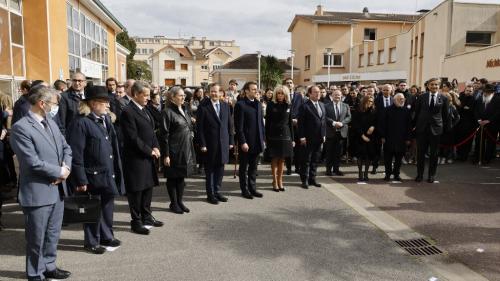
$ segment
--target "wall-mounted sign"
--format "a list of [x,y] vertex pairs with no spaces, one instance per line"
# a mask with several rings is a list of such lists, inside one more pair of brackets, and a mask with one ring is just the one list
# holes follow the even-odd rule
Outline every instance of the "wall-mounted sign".
[[500,67],[500,59],[490,59],[489,61],[488,59],[486,66],[487,68]]

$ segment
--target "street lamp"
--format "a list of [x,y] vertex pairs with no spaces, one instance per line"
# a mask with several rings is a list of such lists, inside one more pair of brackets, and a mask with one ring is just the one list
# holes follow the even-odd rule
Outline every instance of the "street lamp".
[[291,49],[290,51],[291,53],[291,79],[293,82],[294,70],[294,63],[295,49]]
[[328,59],[327,64],[328,62],[327,68],[328,66],[328,75],[327,88],[329,91],[330,87],[330,82],[331,78],[330,73],[331,62],[332,48],[326,48],[326,51]]
[[258,65],[258,88],[261,89],[261,52],[259,51],[257,51]]

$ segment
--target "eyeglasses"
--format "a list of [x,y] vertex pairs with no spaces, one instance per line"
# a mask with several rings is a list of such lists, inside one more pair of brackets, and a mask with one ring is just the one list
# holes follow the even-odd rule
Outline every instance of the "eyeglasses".
[[78,83],[76,82],[82,83],[86,81],[86,80],[72,79],[73,82]]
[[45,101],[45,102],[50,104],[59,106],[59,103],[54,103],[50,101]]

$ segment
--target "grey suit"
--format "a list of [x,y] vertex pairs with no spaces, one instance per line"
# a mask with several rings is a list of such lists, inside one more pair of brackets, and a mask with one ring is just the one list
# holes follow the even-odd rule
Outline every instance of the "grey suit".
[[[340,157],[342,153],[342,149],[344,142],[348,135],[348,125],[351,120],[351,115],[349,106],[345,103],[339,101],[337,111],[335,108],[336,103],[330,102],[325,104],[326,118],[326,140],[325,144],[326,160],[326,170],[328,174],[333,170],[334,174],[339,172]],[[344,126],[338,129],[332,124],[335,122],[341,122]]]
[[66,142],[56,123],[49,118],[48,123],[51,133],[46,132],[43,126],[35,119],[35,115],[31,111],[13,126],[10,140],[12,148],[17,156],[20,165],[19,196],[19,202],[23,209],[25,220],[26,252],[26,270],[28,278],[43,278],[44,271],[52,271],[56,269],[55,265],[57,245],[60,235],[64,205],[62,198],[67,191],[65,181],[58,185],[51,184],[61,177],[61,167],[63,162],[70,168],[72,159],[70,146]]

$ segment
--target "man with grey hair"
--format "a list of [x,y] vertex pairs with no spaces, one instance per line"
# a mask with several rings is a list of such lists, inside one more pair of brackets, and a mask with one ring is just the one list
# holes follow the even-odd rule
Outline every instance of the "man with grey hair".
[[400,174],[400,169],[402,161],[407,145],[409,145],[411,137],[411,115],[410,110],[405,106],[405,98],[403,93],[397,93],[394,98],[394,104],[389,107],[383,112],[381,122],[379,122],[379,134],[384,147],[385,180],[389,182],[391,174],[393,175],[395,181],[401,181]]
[[131,101],[122,111],[120,124],[123,136],[124,147],[123,156],[123,169],[125,184],[131,215],[131,230],[135,233],[144,235],[148,235],[150,231],[146,226],[162,227],[163,223],[157,220],[152,216],[151,205],[153,187],[159,184],[158,177],[155,166],[155,159],[160,159],[159,143],[156,137],[154,119],[149,113],[146,108],[150,95],[150,89],[144,82],[137,81],[130,88],[130,92],[132,97]]
[[47,117],[52,108],[58,105],[57,94],[54,90],[43,86],[34,88],[30,91],[28,99],[31,108],[27,115],[20,119],[12,128],[10,142],[19,162],[20,174],[18,199],[23,211],[25,222],[26,252],[26,272],[28,280],[65,279],[69,277],[71,273],[60,269],[56,267],[57,246],[60,235],[63,216],[64,205],[63,198],[67,193],[66,180],[69,176],[72,159],[72,153],[70,147],[66,142],[57,125],[52,119]]

